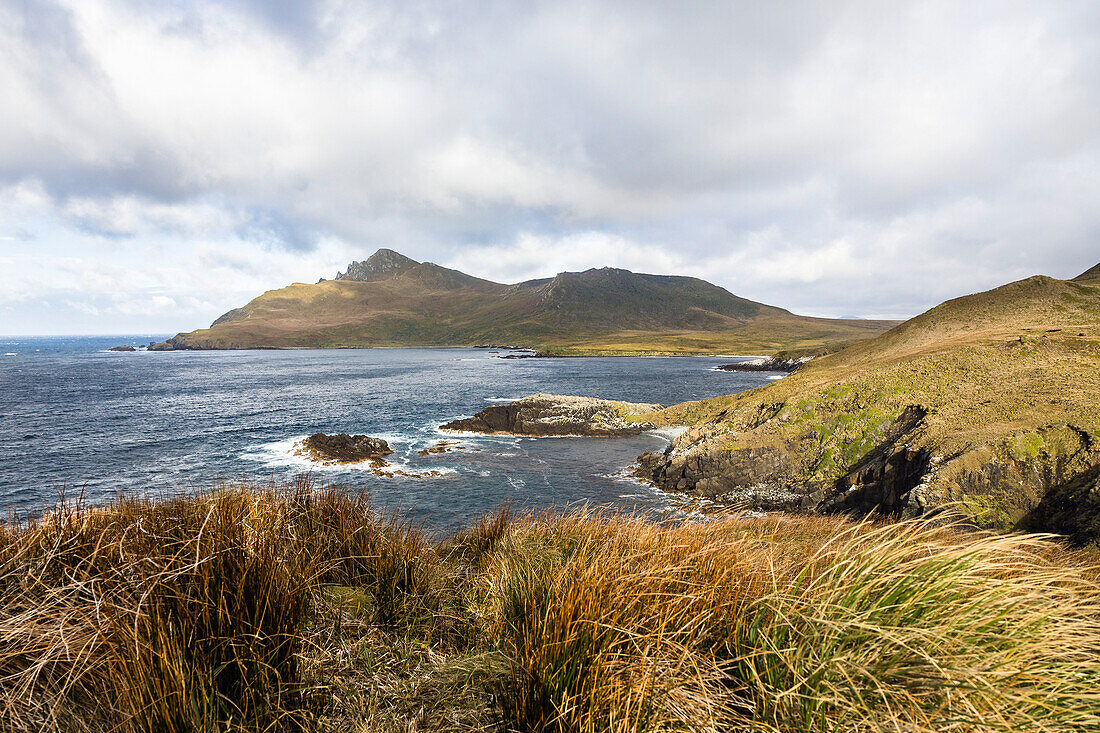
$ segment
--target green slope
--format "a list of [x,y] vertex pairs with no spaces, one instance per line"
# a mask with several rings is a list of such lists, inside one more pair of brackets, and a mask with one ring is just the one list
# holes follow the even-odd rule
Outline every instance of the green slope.
[[661,485],[711,496],[734,495],[763,504],[768,489],[778,504],[823,510],[883,510],[917,514],[956,501],[981,524],[999,527],[1023,526],[1064,532],[1083,542],[1100,541],[1100,491],[1095,484],[1100,449],[1100,286],[1036,276],[989,291],[948,301],[882,335],[813,361],[798,372],[765,388],[726,397],[675,406],[655,419],[692,425],[668,457],[650,461],[649,469]]
[[825,350],[881,333],[894,322],[810,318],[738,297],[721,288],[698,278],[639,274],[612,268],[596,269],[510,285],[495,283],[430,263],[419,263],[389,250],[380,250],[366,261],[353,263],[336,280],[294,285],[268,292],[217,319],[210,328],[180,334],[169,341],[174,347],[207,349],[246,348],[413,346],[456,346],[495,343],[528,347],[561,354],[716,353],[769,353],[781,350]]

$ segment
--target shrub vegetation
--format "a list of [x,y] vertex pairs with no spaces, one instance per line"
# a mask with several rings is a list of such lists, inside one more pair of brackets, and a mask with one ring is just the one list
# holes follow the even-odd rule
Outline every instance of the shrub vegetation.
[[0,525],[0,729],[7,731],[404,731],[421,730],[580,731],[1091,731],[1100,728],[1100,584],[1094,556],[1066,549],[1049,536],[988,534],[921,521],[878,523],[819,517],[714,518],[700,522],[663,522],[617,514],[578,511],[563,516],[516,514],[507,507],[450,536],[439,538],[373,508],[360,494],[315,486],[307,479],[288,487],[237,485],[164,501],[121,499],[101,509],[64,501],[42,517]]

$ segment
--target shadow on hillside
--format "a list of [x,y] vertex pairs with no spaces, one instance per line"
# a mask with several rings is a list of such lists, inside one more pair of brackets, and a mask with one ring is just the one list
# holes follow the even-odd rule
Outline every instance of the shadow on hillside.
[[1018,529],[1035,532],[1047,532],[1065,535],[1072,544],[1081,546],[1095,543],[1100,534],[1100,464],[1079,473],[1066,482],[1049,488],[1037,506],[1024,516],[1018,524]]

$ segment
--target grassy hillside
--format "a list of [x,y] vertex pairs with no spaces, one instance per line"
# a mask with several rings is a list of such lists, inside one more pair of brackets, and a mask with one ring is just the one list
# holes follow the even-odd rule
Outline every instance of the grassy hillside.
[[1026,524],[1067,532],[1082,541],[1100,540],[1100,499],[1091,499],[1067,513],[1065,487],[1088,476],[1100,459],[1100,287],[1037,276],[989,291],[951,300],[879,336],[815,360],[796,373],[765,388],[731,396],[676,406],[653,418],[694,425],[678,442],[674,454],[658,464],[663,484],[710,495],[737,494],[755,482],[771,487],[782,500],[803,507],[919,512],[957,500],[984,525],[1007,527]]
[[673,353],[768,353],[789,349],[821,351],[883,332],[892,322],[807,318],[735,296],[723,289],[696,278],[639,274],[607,268],[508,285],[493,283],[429,263],[419,263],[385,249],[363,262],[354,264],[336,280],[294,285],[268,292],[219,318],[210,328],[177,335],[169,341],[178,348],[267,348],[312,347],[515,345],[566,355]]
[[818,517],[730,519],[674,524],[613,515],[517,516],[504,510],[448,537],[431,537],[397,518],[380,516],[361,495],[300,484],[290,490],[238,486],[161,503],[125,499],[103,509],[60,508],[33,522],[0,529],[0,731],[145,731],[305,731],[373,733],[469,731],[646,733],[656,731],[795,733],[834,731],[1094,731],[1100,723],[1095,681],[1100,675],[1100,588],[1096,558],[1032,536],[988,536],[916,521],[879,525]]

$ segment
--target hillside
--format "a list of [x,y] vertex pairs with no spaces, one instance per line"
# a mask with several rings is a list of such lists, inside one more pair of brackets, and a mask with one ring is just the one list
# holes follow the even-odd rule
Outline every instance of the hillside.
[[384,248],[363,262],[354,262],[334,280],[292,285],[266,293],[218,318],[210,328],[179,334],[167,342],[176,349],[208,349],[322,347],[515,345],[560,354],[698,353],[770,353],[782,350],[821,351],[879,334],[894,322],[811,318],[735,296],[724,289],[697,278],[641,274],[610,268],[561,273],[554,277],[508,285],[488,281],[430,263],[420,263]]
[[673,407],[644,419],[693,425],[665,456],[644,456],[641,473],[663,487],[768,508],[797,508],[824,511],[883,511],[914,516],[956,502],[981,525],[1004,528],[1017,527],[1062,532],[1083,543],[1100,541],[1100,497],[1096,488],[1100,458],[1100,283],[1086,274],[1069,282],[1038,275],[985,292],[948,301],[878,336],[812,362],[794,374],[762,389]]

